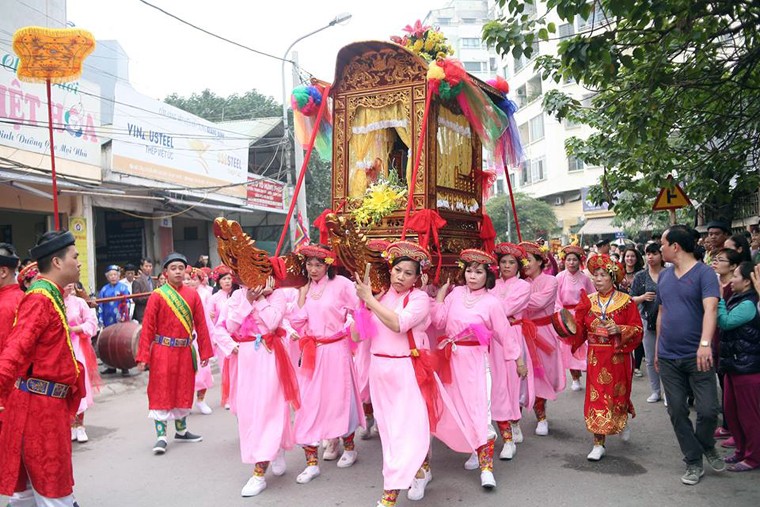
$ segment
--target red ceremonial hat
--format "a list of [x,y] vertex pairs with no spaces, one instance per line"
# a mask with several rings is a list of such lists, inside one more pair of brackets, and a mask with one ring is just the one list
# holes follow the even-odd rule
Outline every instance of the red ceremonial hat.
[[297,249],[296,253],[300,255],[305,259],[312,258],[316,258],[321,260],[327,264],[333,264],[335,259],[335,254],[331,251],[318,245],[304,245]]
[[477,249],[466,249],[461,252],[459,257],[461,261],[467,263],[476,262],[481,264],[490,265],[495,265],[497,262],[495,258],[490,254],[484,251]]
[[568,254],[574,254],[578,257],[581,262],[584,262],[586,258],[586,254],[584,249],[578,245],[566,245],[561,250],[560,257],[564,259]]
[[540,245],[536,243],[530,242],[522,242],[518,245],[523,248],[526,254],[532,254],[536,256],[543,258],[541,259],[547,260],[547,251]]
[[522,246],[513,243],[507,242],[502,242],[495,246],[494,252],[497,256],[506,255],[511,255],[518,260],[525,259],[526,253]]
[[612,259],[608,254],[597,254],[589,259],[588,264],[588,270],[593,274],[597,269],[602,269],[609,273],[615,282],[616,283],[620,283],[623,279],[625,275],[624,269],[621,263]]
[[223,264],[220,264],[211,271],[211,277],[215,282],[224,276],[233,274],[232,270],[227,266]]
[[391,243],[383,254],[389,264],[393,264],[394,260],[400,257],[408,257],[413,260],[418,262],[422,271],[426,271],[431,266],[430,256],[429,252],[423,247],[418,244],[408,241],[396,241],[398,242]]
[[24,281],[32,280],[38,276],[39,272],[36,261],[29,264],[20,271],[17,277],[17,281],[19,286],[24,287]]

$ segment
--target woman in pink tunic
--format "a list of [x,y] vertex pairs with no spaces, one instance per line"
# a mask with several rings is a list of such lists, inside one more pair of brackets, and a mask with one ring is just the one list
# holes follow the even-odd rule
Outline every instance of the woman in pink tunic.
[[[536,396],[534,410],[538,421],[535,433],[541,436],[548,435],[549,430],[546,415],[546,400],[555,400],[557,394],[565,388],[565,374],[559,347],[559,340],[551,322],[551,317],[555,311],[557,292],[557,279],[553,276],[544,274],[543,270],[547,261],[548,251],[534,243],[523,242],[519,245],[525,250],[527,255],[523,262],[523,272],[527,280],[531,285],[531,293],[528,306],[523,318],[523,334],[530,349],[535,348],[540,365],[534,376]],[[535,325],[535,334],[531,330]]]
[[495,252],[498,260],[500,277],[496,280],[494,289],[490,291],[500,300],[504,311],[511,323],[509,331],[519,346],[521,353],[517,360],[507,360],[500,342],[492,342],[490,352],[492,382],[491,401],[492,418],[496,422],[504,442],[499,458],[503,460],[512,459],[516,453],[516,444],[523,442],[523,436],[519,425],[522,407],[532,408],[535,396],[531,356],[526,346],[522,330],[522,317],[529,303],[531,288],[529,283],[519,278],[521,262],[526,256],[525,250],[513,243],[501,243],[496,245]]
[[[207,310],[209,318],[212,324],[216,325],[222,312],[222,307],[226,305],[228,300],[231,295],[238,287],[233,280],[232,270],[228,267],[224,265],[218,265],[212,272],[211,278],[216,282],[218,290],[211,296]],[[225,409],[229,409],[229,390],[230,386],[229,369],[229,359],[224,352],[223,348],[215,341],[215,333],[211,332],[211,337],[215,352],[216,357],[221,371],[221,404]]]
[[[584,249],[576,245],[569,245],[562,248],[559,256],[564,259],[565,269],[556,276],[558,286],[556,306],[567,310],[574,314],[575,309],[580,299],[581,290],[585,290],[588,295],[596,291],[591,280],[583,271],[583,264],[586,258]],[[585,343],[573,354],[569,343],[563,339],[559,341],[564,368],[570,370],[572,381],[571,389],[576,392],[581,390],[581,372],[586,370],[587,343]]]
[[518,342],[510,331],[511,327],[499,299],[488,291],[495,286],[495,275],[490,268],[496,265],[496,259],[489,253],[474,249],[467,249],[460,253],[460,265],[465,285],[456,287],[446,296],[449,286],[448,280],[439,290],[432,312],[433,325],[438,328],[445,328],[445,336],[439,337],[440,363],[439,373],[443,384],[463,422],[470,445],[476,450],[474,464],[469,461],[464,468],[481,470],[481,486],[491,490],[496,484],[493,472],[493,456],[496,433],[490,422],[489,409],[488,348],[498,341],[501,356],[499,361],[516,360],[520,354]]
[[[208,389],[213,386],[213,377],[210,364],[204,367],[198,366],[195,376],[196,406],[201,413],[205,415],[211,414],[212,410],[209,405],[205,402],[205,396]],[[211,296],[209,291],[199,289],[201,282],[205,277],[204,273],[201,269],[187,266],[184,281],[184,285],[196,290],[200,298],[205,313],[208,329],[213,329],[213,325],[209,318],[209,312]],[[193,339],[193,346],[196,350],[197,355],[197,343]]]
[[81,401],[73,421],[71,431],[71,439],[80,442],[87,442],[88,438],[83,422],[85,410],[94,404],[93,397],[94,392],[98,392],[102,383],[97,367],[97,359],[92,344],[91,339],[96,333],[98,329],[98,323],[96,315],[83,298],[76,296],[77,284],[73,283],[65,287],[65,297],[64,301],[67,321],[69,325],[71,337],[71,342],[77,360],[84,365],[86,395]]
[[317,449],[320,441],[325,439],[329,442],[322,457],[326,460],[337,459],[339,438],[343,438],[344,451],[337,464],[338,468],[347,468],[353,465],[357,457],[354,442],[354,434],[357,427],[365,423],[354,364],[350,348],[350,334],[346,321],[358,304],[355,288],[347,278],[335,275],[334,254],[326,248],[308,244],[297,251],[305,260],[305,268],[309,283],[300,289],[296,309],[288,318],[300,337],[299,342],[302,353],[298,376],[302,406],[295,416],[294,429],[296,442],[303,447],[306,458],[306,468],[295,480],[303,485],[320,475]]
[[432,477],[427,457],[430,443],[430,424],[427,401],[431,396],[423,396],[423,391],[418,383],[413,362],[429,358],[421,348],[426,338],[426,331],[430,324],[430,300],[426,292],[413,288],[423,269],[430,265],[429,255],[425,249],[411,242],[400,241],[390,245],[385,254],[391,266],[391,288],[375,298],[368,283],[357,275],[356,290],[358,296],[372,313],[370,320],[377,328],[371,340],[370,390],[382,446],[384,489],[379,506],[390,507],[395,506],[400,490],[412,487],[408,495],[410,499],[422,499],[425,487]]
[[300,404],[296,377],[286,349],[284,333],[280,326],[285,307],[281,292],[271,290],[271,283],[264,287],[241,288],[232,295],[223,309],[216,328],[218,343],[229,351],[231,383],[230,401],[233,411],[237,414],[242,462],[255,465],[253,475],[242,489],[241,495],[245,497],[258,495],[266,488],[265,473],[271,461],[273,473],[278,476],[284,474],[286,469],[283,451],[293,447],[293,434],[290,413],[290,406],[297,410]]

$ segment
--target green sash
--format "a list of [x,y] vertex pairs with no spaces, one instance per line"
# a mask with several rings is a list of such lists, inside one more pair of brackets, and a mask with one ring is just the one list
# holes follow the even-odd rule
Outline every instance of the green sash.
[[[192,341],[192,333],[194,325],[192,312],[189,306],[182,296],[168,283],[164,284],[153,292],[158,293],[167,304],[174,314],[184,327],[191,341]],[[198,360],[195,348],[190,345],[194,371],[197,371],[198,365]]]
[[25,294],[40,294],[48,298],[51,302],[61,322],[66,334],[66,341],[69,348],[74,365],[78,376],[80,372],[74,351],[70,336],[70,332],[66,316],[65,304],[61,293],[56,285],[45,278],[40,277],[35,280]]

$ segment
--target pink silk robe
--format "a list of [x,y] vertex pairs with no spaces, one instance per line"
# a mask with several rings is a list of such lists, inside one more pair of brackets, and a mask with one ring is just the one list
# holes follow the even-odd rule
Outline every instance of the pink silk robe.
[[[214,382],[210,364],[204,367],[199,364],[195,376],[194,386],[195,392],[213,387]],[[211,305],[211,291],[209,287],[200,285],[196,288],[204,310],[204,315],[213,345],[213,335],[210,331],[213,327],[213,322],[209,316],[209,312]],[[198,350],[197,340],[194,340],[193,345],[197,354]]]
[[[559,339],[551,323],[537,326],[537,335],[545,342],[553,346],[553,350],[548,353],[537,347],[537,353],[543,365],[544,375],[535,375],[534,380],[535,384],[536,396],[550,400],[555,400],[558,393],[564,390],[566,384],[565,373],[559,346]],[[523,317],[532,320],[550,316],[555,312],[557,288],[557,282],[556,277],[542,273],[537,278],[527,280],[531,285],[531,293],[528,306]]]
[[[492,419],[496,421],[519,421],[521,417],[520,407],[532,408],[535,397],[534,375],[532,359],[526,346],[521,324],[513,324],[508,331],[513,334],[520,348],[522,357],[528,369],[528,373],[525,379],[521,379],[517,371],[517,360],[505,360],[501,344],[497,342],[492,343],[490,351],[492,379],[491,404]],[[496,280],[496,286],[491,291],[501,302],[505,313],[510,320],[521,320],[529,303],[531,286],[528,282],[517,277],[513,277],[507,280],[500,278]]]
[[[289,405],[286,401],[277,371],[275,355],[262,344],[249,341],[239,344],[239,353],[230,355],[230,404],[237,416],[242,462],[250,464],[273,460],[281,448],[286,450],[293,448],[293,436]],[[249,303],[246,296],[247,289],[241,288],[232,295],[220,316],[217,326],[218,340],[221,344],[230,343],[223,335],[236,336],[241,332],[264,334],[272,332],[280,326],[284,312],[285,304],[281,294],[276,291],[265,300]]]
[[91,352],[90,357],[94,358],[95,354],[92,348],[91,337],[97,333],[98,329],[98,322],[96,314],[87,304],[85,300],[76,296],[68,295],[64,298],[67,321],[70,327],[78,326],[82,326],[82,331],[78,333],[71,333],[71,339],[76,359],[85,366],[85,377],[86,395],[81,401],[77,413],[81,413],[94,404],[92,383],[91,376],[91,368],[97,368],[97,362],[94,364],[89,364],[86,360],[85,349],[89,348]]
[[[591,279],[584,272],[580,270],[574,275],[570,274],[566,269],[557,275],[558,289],[557,294],[556,309],[567,308],[574,316],[575,306],[579,303],[581,289],[585,289],[586,293],[590,295],[596,291]],[[582,370],[586,371],[586,366],[587,344],[585,343],[573,354],[570,346],[565,340],[559,340],[564,369]]]
[[[464,426],[468,441],[473,449],[477,449],[495,436],[489,432],[490,419],[489,415],[488,368],[489,345],[499,347],[501,356],[498,360],[502,362],[516,360],[521,351],[499,299],[484,288],[472,293],[466,286],[454,287],[443,303],[434,303],[432,314],[433,326],[444,330],[445,337],[453,338],[461,334],[464,341],[479,340],[467,329],[473,325],[491,335],[489,343],[473,346],[462,346],[452,347],[450,361],[451,383],[443,384]],[[465,307],[466,298],[477,299],[477,303],[470,308]],[[436,435],[446,431],[445,425],[439,424]]]
[[335,337],[342,333],[346,334],[337,342],[317,345],[313,372],[309,376],[302,367],[298,367],[298,380],[301,397],[301,408],[295,415],[294,427],[296,443],[303,445],[313,445],[321,440],[341,437],[353,432],[359,426],[365,426],[365,418],[360,397],[356,372],[350,348],[351,335],[347,328],[347,319],[359,303],[354,285],[347,278],[337,275],[332,281],[326,275],[318,282],[312,282],[303,307],[297,305],[289,317],[291,324],[298,332],[302,340],[309,336],[319,339]]

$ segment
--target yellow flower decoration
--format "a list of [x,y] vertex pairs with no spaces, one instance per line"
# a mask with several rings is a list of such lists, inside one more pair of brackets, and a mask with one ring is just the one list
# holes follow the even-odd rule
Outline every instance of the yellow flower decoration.
[[465,267],[465,263],[462,261],[460,260],[456,262],[457,266],[461,269],[464,269]]
[[332,265],[335,261],[335,259],[331,257],[326,257],[324,260],[325,264],[330,265]]
[[445,72],[436,62],[432,62],[428,67],[427,78],[429,80],[444,80],[445,76]]
[[528,259],[524,258],[523,257],[520,261],[520,262],[523,267],[527,267],[529,264],[529,263]]

